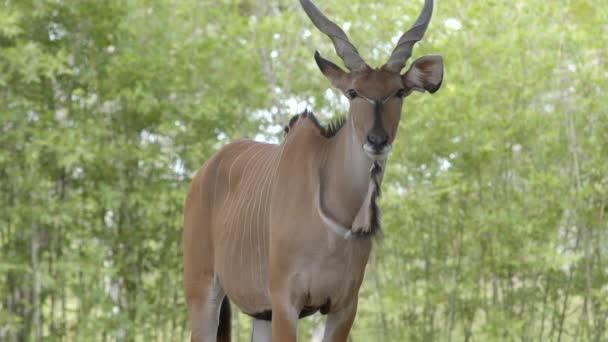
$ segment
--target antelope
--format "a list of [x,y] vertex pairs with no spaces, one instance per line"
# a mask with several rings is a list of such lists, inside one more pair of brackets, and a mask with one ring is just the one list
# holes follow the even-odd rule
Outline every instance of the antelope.
[[330,20],[309,0],[300,0],[302,7],[315,26],[330,38],[348,72],[315,52],[316,63],[329,82],[349,99],[349,113],[346,118],[323,127],[308,110],[290,119],[281,144],[271,144],[245,140],[237,140],[222,147],[194,175],[185,200],[183,242],[185,296],[192,330],[191,341],[230,341],[230,301],[253,318],[251,341],[297,341],[297,319],[319,311],[327,316],[323,341],[346,341],[356,315],[359,291],[372,245],[372,238],[380,231],[380,212],[376,202],[389,154],[400,122],[403,100],[414,91],[435,93],[443,80],[442,56],[430,55],[416,59],[405,73],[401,73],[415,43],[422,39],[431,18],[434,1],[426,0],[414,25],[401,36],[388,61],[378,69],[366,64],[343,30]]

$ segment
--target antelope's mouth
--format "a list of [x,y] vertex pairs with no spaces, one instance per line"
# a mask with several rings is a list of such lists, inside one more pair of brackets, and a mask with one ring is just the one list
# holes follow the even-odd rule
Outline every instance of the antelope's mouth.
[[374,160],[385,160],[388,156],[391,150],[391,145],[389,144],[385,144],[381,146],[375,146],[369,143],[367,143],[363,145],[363,149],[370,158]]

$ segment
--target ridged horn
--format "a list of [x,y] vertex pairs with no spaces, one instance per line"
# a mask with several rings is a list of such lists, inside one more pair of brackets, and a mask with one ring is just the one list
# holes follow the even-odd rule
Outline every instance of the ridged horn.
[[349,70],[354,71],[364,69],[368,67],[364,61],[360,56],[356,48],[352,44],[343,30],[333,22],[326,17],[310,0],[299,0],[304,10],[315,26],[322,32],[329,36],[335,48],[336,52],[344,62],[345,65]]
[[401,36],[387,63],[382,67],[385,69],[390,71],[399,72],[403,69],[408,58],[411,57],[412,51],[414,44],[422,39],[431,19],[433,8],[433,0],[425,0],[425,2],[422,10],[413,26]]

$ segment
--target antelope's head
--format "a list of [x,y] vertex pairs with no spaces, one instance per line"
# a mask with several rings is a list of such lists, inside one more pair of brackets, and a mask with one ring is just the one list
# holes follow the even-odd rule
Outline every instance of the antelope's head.
[[443,76],[443,64],[441,56],[425,56],[414,61],[406,72],[401,74],[406,61],[410,57],[414,44],[422,38],[428,26],[431,17],[433,6],[433,0],[426,0],[423,8],[414,25],[401,36],[388,61],[379,68],[371,68],[360,56],[357,50],[350,42],[343,30],[330,20],[309,0],[300,0],[301,5],[316,27],[331,38],[337,53],[343,61],[349,72],[343,70],[335,64],[315,53],[315,60],[320,70],[337,89],[341,90],[350,102],[349,111],[357,140],[370,159],[381,160],[386,158],[391,149],[391,145],[395,138],[401,115],[403,100],[414,91],[433,93],[439,89]]

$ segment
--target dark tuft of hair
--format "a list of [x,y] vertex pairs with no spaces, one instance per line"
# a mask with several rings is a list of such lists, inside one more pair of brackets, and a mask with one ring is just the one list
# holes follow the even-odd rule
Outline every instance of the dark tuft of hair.
[[370,230],[363,232],[357,232],[352,235],[356,239],[366,239],[372,237],[382,237],[381,221],[380,212],[379,208],[377,204],[377,199],[381,194],[380,186],[378,176],[382,170],[380,166],[376,160],[372,166],[371,173],[371,180],[373,181],[374,187],[371,197],[370,206],[371,213],[370,222]]
[[300,118],[306,118],[312,121],[312,122],[319,131],[322,136],[326,138],[330,138],[336,135],[339,130],[343,127],[346,122],[346,117],[340,117],[330,122],[328,125],[324,126],[320,123],[315,115],[310,111],[306,109],[300,114],[293,116],[289,121],[288,125],[284,129],[285,136]]
[[374,162],[371,172],[371,177],[374,183],[374,190],[371,197],[371,204],[370,202],[371,210],[371,223],[370,221],[371,228],[370,230],[374,233],[381,231],[380,214],[380,210],[377,204],[377,198],[381,195],[381,190],[378,178],[378,174],[381,172],[381,168],[377,162]]

